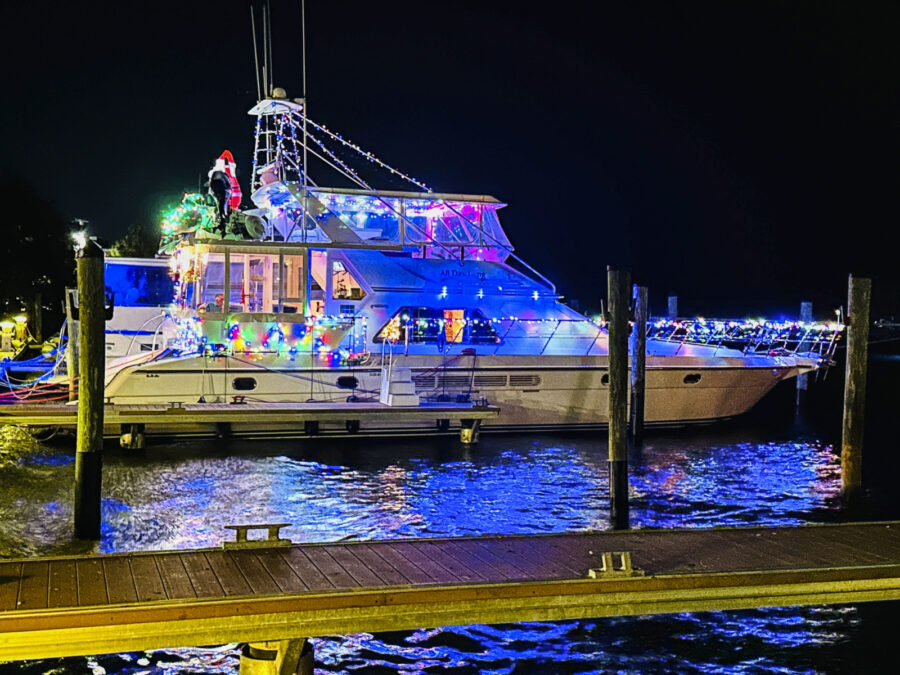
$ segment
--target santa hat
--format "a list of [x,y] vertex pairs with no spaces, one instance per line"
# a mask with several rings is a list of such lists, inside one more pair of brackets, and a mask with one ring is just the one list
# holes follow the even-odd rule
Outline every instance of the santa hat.
[[222,154],[216,159],[213,166],[208,175],[211,178],[214,172],[222,172],[231,177],[235,177],[236,163],[231,152],[228,150],[224,150]]

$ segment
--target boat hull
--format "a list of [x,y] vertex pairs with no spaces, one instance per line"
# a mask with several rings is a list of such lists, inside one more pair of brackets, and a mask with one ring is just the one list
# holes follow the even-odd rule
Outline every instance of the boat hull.
[[[484,399],[501,409],[499,418],[484,426],[495,429],[539,429],[598,426],[608,424],[608,357],[568,357],[464,356],[444,364],[439,357],[394,357],[392,365],[410,367],[418,396],[430,400]],[[329,368],[287,364],[276,359],[196,356],[161,360],[123,368],[109,379],[106,394],[112,402],[129,404],[259,401],[314,401],[377,400],[381,381],[381,359],[356,368]],[[649,358],[646,375],[646,423],[652,425],[676,425],[705,422],[736,416],[748,411],[779,382],[811,368],[805,360],[764,357],[756,359],[673,357]],[[369,430],[386,431],[407,429],[383,423]],[[246,425],[237,431],[253,432],[253,425]]]

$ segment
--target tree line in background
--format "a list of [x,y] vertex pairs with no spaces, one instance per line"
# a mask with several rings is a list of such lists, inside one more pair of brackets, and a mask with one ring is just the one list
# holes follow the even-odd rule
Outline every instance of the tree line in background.
[[52,203],[39,196],[32,186],[17,178],[5,177],[0,179],[0,201],[3,205],[3,239],[0,243],[0,319],[25,312],[31,314],[36,293],[40,292],[45,310],[61,316],[60,305],[66,285],[74,283],[73,248],[68,225]]
[[[1,218],[3,239],[0,243],[0,319],[24,313],[30,316],[33,312],[36,294],[40,293],[44,312],[45,333],[50,334],[60,325],[63,317],[62,305],[65,287],[75,285],[74,247],[71,235],[76,227],[60,214],[52,202],[41,197],[32,185],[18,178],[6,176],[0,178],[0,201],[4,206]],[[159,229],[155,224],[145,222],[132,224],[120,239],[107,250],[109,255],[131,257],[152,257],[157,253],[159,242]]]

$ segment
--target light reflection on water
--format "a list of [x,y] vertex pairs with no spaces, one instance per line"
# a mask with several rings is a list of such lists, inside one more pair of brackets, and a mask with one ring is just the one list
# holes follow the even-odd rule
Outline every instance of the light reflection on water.
[[[223,449],[201,444],[153,448],[143,456],[111,455],[105,459],[102,552],[217,546],[223,540],[225,524],[240,522],[292,522],[283,534],[296,541],[332,541],[350,536],[372,539],[415,536],[526,533],[606,528],[608,516],[605,446],[592,437],[485,437],[477,447],[467,450],[451,438],[422,442],[327,441],[242,444]],[[830,649],[847,640],[858,620],[855,608],[802,608],[494,626],[475,626],[372,635],[361,634],[316,640],[317,662],[322,672],[675,672],[809,672]],[[818,441],[759,441],[746,435],[709,433],[653,438],[631,468],[632,523],[636,527],[703,527],[717,525],[792,524],[826,518],[839,489],[838,464],[830,447]],[[42,453],[0,473],[0,554],[29,555],[79,551],[70,540],[72,462],[66,451],[45,449]],[[92,663],[111,672],[235,672],[237,661],[234,650],[184,649],[140,655],[65,660],[66,668],[89,673]],[[18,672],[46,672],[58,662],[11,665]]]

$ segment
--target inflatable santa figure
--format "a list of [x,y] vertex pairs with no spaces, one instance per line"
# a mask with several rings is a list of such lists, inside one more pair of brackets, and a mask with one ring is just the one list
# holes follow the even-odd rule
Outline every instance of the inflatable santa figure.
[[216,197],[219,202],[222,215],[226,214],[228,210],[239,210],[242,199],[241,189],[236,176],[236,164],[232,154],[229,150],[224,150],[222,154],[218,157],[208,175],[209,179],[210,190]]

